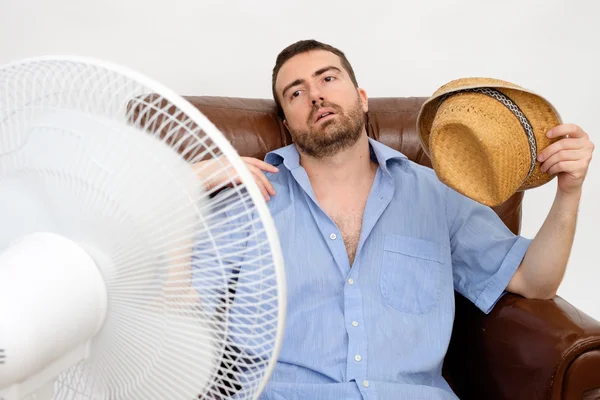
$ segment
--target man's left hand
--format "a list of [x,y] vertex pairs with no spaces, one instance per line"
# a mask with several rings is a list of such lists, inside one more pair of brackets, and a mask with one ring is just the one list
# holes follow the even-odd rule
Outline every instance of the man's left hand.
[[563,124],[555,127],[547,132],[547,136],[550,138],[562,137],[542,151],[538,157],[538,161],[542,162],[541,170],[550,174],[558,174],[558,189],[565,193],[570,193],[580,191],[588,169],[594,148],[594,144],[590,140],[588,134],[578,126],[573,124]]

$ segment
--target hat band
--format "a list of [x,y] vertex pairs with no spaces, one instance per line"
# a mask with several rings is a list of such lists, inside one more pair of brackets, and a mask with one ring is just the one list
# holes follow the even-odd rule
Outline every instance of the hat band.
[[487,88],[479,88],[465,89],[445,94],[440,99],[437,105],[438,109],[442,102],[453,95],[466,92],[473,92],[485,94],[497,100],[504,105],[517,117],[527,136],[530,150],[531,160],[530,169],[526,178],[527,179],[532,173],[536,164],[537,156],[537,148],[536,139],[530,123],[518,106],[509,98],[500,92],[494,89],[485,87]]

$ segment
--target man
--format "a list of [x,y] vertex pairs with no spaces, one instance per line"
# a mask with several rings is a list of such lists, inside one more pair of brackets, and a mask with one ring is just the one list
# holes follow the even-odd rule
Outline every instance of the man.
[[491,209],[468,199],[439,182],[432,170],[415,164],[400,153],[366,137],[365,114],[368,110],[367,94],[358,84],[346,55],[331,46],[310,40],[297,42],[280,52],[273,72],[272,89],[279,113],[295,144],[267,154],[266,161],[244,158],[265,196],[279,233],[285,261],[288,292],[288,309],[284,340],[279,360],[262,399],[457,399],[440,374],[454,320],[454,289],[488,313],[505,290],[530,298],[549,299],[555,295],[565,270],[574,235],[578,206],[593,147],[586,133],[575,125],[563,124],[547,132],[550,137],[564,137],[541,153],[542,170],[558,175],[556,199],[545,222],[533,240],[513,235]]

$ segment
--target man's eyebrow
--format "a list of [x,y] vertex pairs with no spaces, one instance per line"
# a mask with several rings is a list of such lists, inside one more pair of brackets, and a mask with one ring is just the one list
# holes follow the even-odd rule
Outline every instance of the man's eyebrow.
[[289,84],[284,88],[282,93],[282,97],[285,97],[286,92],[291,88],[295,86],[299,85],[305,82],[304,79],[296,79],[296,80]]
[[[333,66],[327,66],[316,71],[311,76],[316,77],[328,71],[333,70],[339,73],[342,71],[337,67]],[[282,97],[284,97],[286,93],[289,89],[293,87],[301,84],[305,82],[305,80],[303,79],[296,79],[285,87],[282,92]]]
[[332,70],[334,70],[339,73],[342,71],[337,67],[333,66],[328,66],[323,68],[322,68],[313,73],[313,77],[316,77],[326,72]]

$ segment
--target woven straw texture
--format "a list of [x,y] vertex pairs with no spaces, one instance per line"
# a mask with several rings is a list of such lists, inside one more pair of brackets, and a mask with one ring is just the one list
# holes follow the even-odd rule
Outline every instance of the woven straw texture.
[[536,139],[537,154],[557,139],[548,139],[545,133],[562,122],[558,113],[548,101],[538,95],[509,82],[488,78],[463,78],[448,83],[440,88],[423,104],[417,120],[417,127],[424,150],[430,158],[434,169],[440,180],[460,193],[488,206],[500,205],[516,192],[540,186],[552,180],[554,176],[541,171],[537,159],[531,175],[527,177],[531,164],[530,146],[524,129],[519,120],[504,104],[493,98],[481,93],[467,92],[454,94],[439,104],[440,98],[446,94],[473,88],[493,88],[510,98],[520,109],[529,121]]

